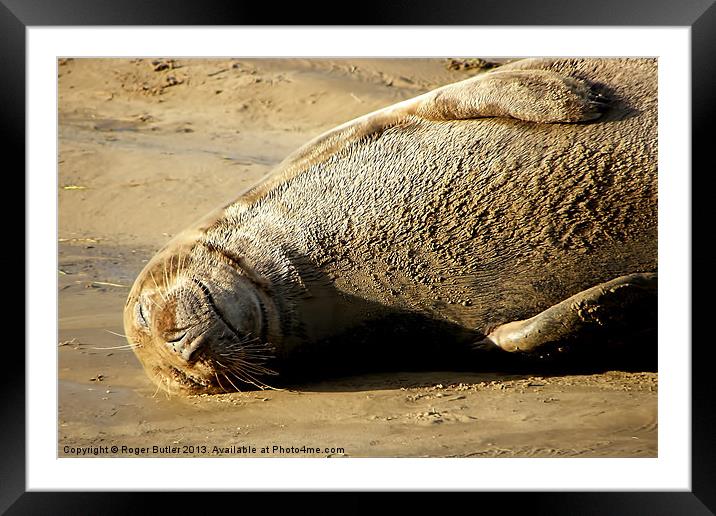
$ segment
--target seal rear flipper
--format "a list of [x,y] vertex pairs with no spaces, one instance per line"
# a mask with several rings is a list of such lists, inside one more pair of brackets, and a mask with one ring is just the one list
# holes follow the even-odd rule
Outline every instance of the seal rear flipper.
[[632,338],[645,334],[655,334],[657,327],[657,273],[637,273],[619,277],[576,294],[529,319],[510,322],[497,327],[474,346],[479,349],[499,348],[507,352],[540,353],[551,345],[554,349],[579,351],[578,347],[611,340],[627,342]]

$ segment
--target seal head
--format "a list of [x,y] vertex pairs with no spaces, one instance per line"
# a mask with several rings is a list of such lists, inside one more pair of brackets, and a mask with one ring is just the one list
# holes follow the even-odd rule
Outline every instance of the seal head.
[[125,331],[145,369],[155,383],[172,392],[177,390],[189,393],[223,392],[240,389],[241,385],[249,384],[262,388],[268,386],[256,377],[274,374],[267,364],[273,356],[274,347],[266,341],[268,327],[267,306],[270,302],[264,292],[260,281],[256,280],[247,265],[237,260],[230,262],[208,248],[198,243],[180,252],[160,252],[144,269],[137,280],[127,301],[124,312]]

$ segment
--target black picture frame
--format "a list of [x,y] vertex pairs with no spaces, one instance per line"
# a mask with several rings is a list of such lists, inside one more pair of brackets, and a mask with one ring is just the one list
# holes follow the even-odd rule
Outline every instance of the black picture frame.
[[[604,0],[598,3],[581,0],[559,0],[538,3],[521,0],[482,1],[458,0],[436,2],[360,0],[361,9],[337,10],[335,4],[285,2],[278,4],[250,3],[222,0],[187,2],[159,0],[0,0],[0,118],[4,135],[0,142],[4,164],[14,163],[14,170],[25,167],[25,30],[31,26],[194,25],[345,25],[350,15],[350,25],[470,25],[676,26],[691,27],[692,119],[692,168],[707,174],[706,163],[712,164],[708,126],[714,110],[716,60],[713,53],[716,36],[716,7],[713,0],[692,0],[676,2],[665,0]],[[716,514],[716,448],[714,444],[714,383],[711,378],[711,341],[694,337],[692,343],[692,490],[688,492],[582,492],[469,493],[470,499],[453,501],[478,510],[476,502],[499,506],[501,514],[527,510],[534,514]],[[10,514],[123,514],[139,512],[159,494],[110,492],[26,492],[25,352],[22,346],[6,344],[3,349],[2,406],[0,473],[0,511]],[[161,497],[162,510],[182,514],[238,502],[228,498],[241,496],[243,511],[256,495],[247,493],[213,493],[210,507],[192,493],[172,493]],[[693,188],[699,173],[692,173],[692,233],[698,235],[699,221],[708,220],[708,188]],[[692,289],[692,321],[708,320],[709,303],[697,304]],[[357,498],[343,506],[361,513],[375,506],[370,496]],[[703,269],[704,258],[692,257],[693,271]],[[689,345],[689,334],[676,345]],[[309,507],[318,508],[326,502],[314,501]],[[316,13],[335,13],[330,20]],[[313,498],[315,493],[301,493],[300,497]],[[421,499],[426,511],[430,507]],[[25,266],[25,277],[31,273]]]

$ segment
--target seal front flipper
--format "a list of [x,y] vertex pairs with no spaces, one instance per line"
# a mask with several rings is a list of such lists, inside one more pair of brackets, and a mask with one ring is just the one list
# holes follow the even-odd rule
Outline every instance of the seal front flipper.
[[506,70],[492,72],[438,89],[427,95],[417,106],[415,113],[423,118],[433,120],[448,120],[469,119],[485,117],[510,117],[524,121],[544,123],[572,123],[592,120],[599,117],[605,105],[603,97],[584,82],[552,71],[540,70]]
[[616,278],[578,293],[529,319],[510,322],[497,327],[474,346],[479,349],[488,349],[497,347],[509,352],[538,353],[548,345],[563,346],[576,348],[581,344],[586,345],[607,339],[624,341],[647,332],[655,332],[657,327],[657,273],[637,273]]
[[370,113],[345,123],[316,137],[288,156],[278,167],[275,176],[255,189],[251,198],[258,198],[275,186],[319,163],[324,162],[350,145],[367,138],[379,135],[390,128],[412,119],[437,122],[495,117],[509,117],[528,122],[547,123],[572,123],[590,121],[599,117],[605,106],[605,99],[585,82],[553,71],[532,69],[492,71],[457,83],[447,85],[421,95]]

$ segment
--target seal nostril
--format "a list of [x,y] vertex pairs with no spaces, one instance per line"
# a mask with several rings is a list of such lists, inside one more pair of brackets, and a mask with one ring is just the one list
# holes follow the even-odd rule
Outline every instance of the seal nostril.
[[201,335],[194,339],[190,342],[186,343],[182,346],[177,347],[173,348],[178,351],[182,358],[188,362],[196,359],[199,353],[204,346],[206,340],[203,335]]
[[164,340],[166,344],[171,350],[173,352],[179,354],[182,358],[188,362],[199,348],[201,339],[200,337],[194,339],[189,342],[188,331],[180,331],[176,332],[172,332],[164,335]]
[[187,334],[185,331],[184,333],[178,334],[172,337],[168,338],[166,338],[166,342],[169,344],[175,344],[180,342]]

